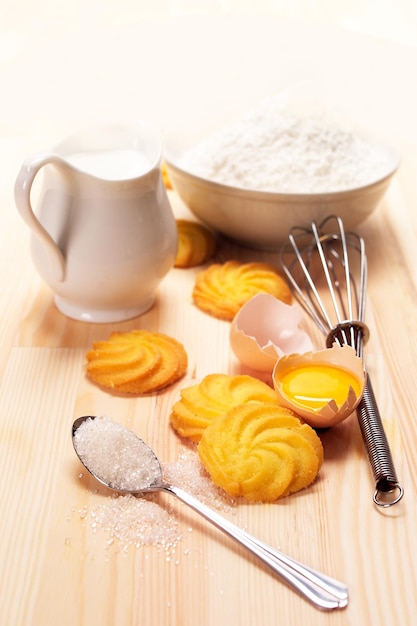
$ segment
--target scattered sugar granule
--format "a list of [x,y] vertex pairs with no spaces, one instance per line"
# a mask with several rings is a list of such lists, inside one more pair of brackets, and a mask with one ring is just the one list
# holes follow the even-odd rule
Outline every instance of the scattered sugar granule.
[[196,451],[185,447],[181,452],[177,460],[173,463],[163,465],[164,480],[172,485],[180,487],[195,497],[201,502],[213,508],[227,512],[233,511],[236,506],[237,500],[233,499],[221,489],[214,484],[209,475],[200,461]]
[[280,98],[276,97],[262,102],[256,107],[185,152],[178,163],[181,167],[199,176],[219,183],[253,190],[286,193],[307,193],[334,192],[364,186],[389,174],[393,167],[393,159],[386,148],[359,137],[345,123],[337,122],[329,112],[324,110],[305,112],[300,111],[294,106],[284,105]]
[[159,462],[151,449],[129,429],[107,417],[103,416],[85,420],[77,429],[74,435],[74,446],[79,456],[85,465],[95,476],[114,489],[124,491],[132,491],[139,492],[159,481],[161,472]]
[[168,550],[173,550],[181,537],[178,520],[172,514],[157,503],[145,498],[128,494],[110,498],[107,502],[93,508],[90,514],[91,522],[94,530],[103,530],[109,535],[109,543],[117,540],[126,552],[130,546],[138,547],[151,545]]

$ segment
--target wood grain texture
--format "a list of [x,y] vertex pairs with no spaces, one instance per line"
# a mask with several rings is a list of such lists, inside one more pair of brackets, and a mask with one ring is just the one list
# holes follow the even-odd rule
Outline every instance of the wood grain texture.
[[[58,314],[47,289],[40,286],[20,326],[20,343],[10,350],[2,382],[0,404],[2,408],[1,441],[3,514],[0,522],[2,579],[8,591],[3,600],[2,619],[4,624],[123,624],[192,626],[196,619],[203,626],[231,624],[274,623],[277,615],[281,624],[301,623],[341,625],[411,623],[417,607],[413,592],[416,514],[412,450],[415,424],[410,418],[411,399],[402,393],[399,378],[408,377],[397,349],[402,333],[392,337],[382,329],[389,311],[379,304],[378,276],[370,292],[369,315],[374,332],[369,352],[369,366],[398,472],[407,492],[403,501],[391,510],[381,511],[372,506],[372,478],[355,417],[321,435],[326,459],[317,482],[311,488],[272,505],[240,505],[226,517],[290,555],[348,583],[351,602],[346,610],[324,615],[306,603],[234,543],[181,504],[161,496],[160,505],[178,511],[183,538],[168,559],[164,551],[152,546],[123,550],[117,542],[107,545],[108,537],[102,529],[95,533],[88,514],[107,497],[88,480],[79,481],[80,466],[71,447],[70,428],[76,415],[105,413],[139,432],[165,461],[175,461],[182,445],[168,426],[169,411],[178,393],[179,384],[157,395],[130,399],[111,395],[97,388],[84,377],[84,354],[91,341],[106,336],[111,328],[77,323]],[[124,328],[145,327],[171,333],[184,342],[191,359],[187,377],[198,378],[213,371],[241,372],[228,347],[228,325],[197,311],[189,299],[194,273],[174,270],[161,287],[157,305],[144,317],[117,325]],[[224,243],[219,256],[252,258],[254,254]],[[379,222],[369,226],[369,241],[377,242]],[[174,196],[170,197],[178,214],[186,210]],[[394,299],[402,284],[394,281],[390,292]],[[382,269],[387,280],[392,267],[386,260]]]
[[[367,41],[354,36],[352,48],[344,35],[320,32],[326,43],[343,54],[325,60],[325,68],[346,97],[351,92],[351,105],[360,108],[358,93],[374,94],[380,105],[375,117],[385,120],[391,107],[402,103],[388,130],[397,141],[404,161],[379,210],[359,228],[366,241],[369,260],[369,285],[367,321],[372,333],[364,353],[398,475],[406,490],[403,501],[384,511],[372,506],[373,480],[356,419],[352,417],[321,435],[326,457],[317,481],[308,489],[271,505],[241,504],[221,511],[231,521],[295,558],[347,583],[351,597],[347,609],[324,614],[308,604],[232,541],[171,496],[159,494],[154,501],[176,518],[182,539],[169,551],[151,545],[127,548],[95,524],[91,513],[109,501],[109,495],[84,474],[71,446],[71,424],[78,415],[104,413],[138,432],[167,464],[176,462],[185,448],[169,427],[169,414],[180,387],[213,372],[246,373],[229,349],[229,324],[207,316],[192,305],[191,294],[197,269],[173,269],[161,284],[155,306],[139,318],[116,325],[118,330],[144,328],[171,334],[183,343],[190,359],[186,378],[163,392],[141,398],[118,397],[98,389],[85,377],[85,353],[94,340],[106,338],[115,324],[91,325],[66,319],[54,306],[52,294],[35,272],[30,259],[27,229],[15,213],[11,191],[14,168],[35,143],[57,130],[62,134],[77,121],[77,110],[67,106],[62,112],[23,123],[17,110],[11,126],[16,129],[17,141],[0,143],[0,164],[9,177],[0,179],[0,273],[0,486],[2,509],[0,520],[0,626],[195,626],[274,626],[358,626],[414,626],[417,613],[416,573],[417,535],[417,422],[414,409],[417,396],[417,195],[415,180],[417,145],[414,119],[417,102],[408,82],[417,61],[416,51],[373,40],[366,57]],[[277,256],[246,249],[222,240],[215,259],[265,260],[277,264]],[[302,24],[301,33],[307,50],[314,51],[312,62],[321,68],[316,31]],[[126,105],[130,113],[140,110],[141,92],[132,89],[131,100],[114,95],[108,107]],[[190,215],[173,191],[169,197],[178,218]],[[86,104],[92,117],[102,104],[102,90]],[[157,114],[168,106],[158,90],[169,91],[164,85],[156,86]],[[34,51],[35,62],[47,58],[45,38]],[[74,56],[72,80],[83,70],[81,52]],[[295,38],[285,24],[279,33],[287,48]],[[48,110],[49,97],[46,91],[31,113]],[[284,75],[291,55],[274,57]],[[356,75],[345,82],[342,71],[354,63]],[[318,347],[324,338],[305,320]],[[180,93],[175,80],[182,77],[166,77],[172,93]],[[14,71],[4,75],[5,86],[11,88]],[[154,27],[159,37],[161,26],[146,24],[149,38]],[[129,31],[126,40],[140,43],[138,35]],[[364,55],[363,70],[360,57],[350,58],[352,49]],[[368,83],[370,68],[374,69],[372,90]],[[295,72],[300,71],[300,57],[295,56]],[[170,41],[178,41],[179,23]],[[154,61],[166,68],[167,57]],[[14,68],[21,71],[23,60],[19,58]],[[50,59],[50,69],[63,56]],[[182,114],[186,96],[177,104]],[[162,32],[166,38],[171,29],[163,25]],[[16,102],[24,101],[16,87]],[[97,84],[104,86],[103,69]],[[39,77],[41,94],[46,78]],[[117,56],[109,68],[118,67]],[[153,72],[146,65],[145,77]]]

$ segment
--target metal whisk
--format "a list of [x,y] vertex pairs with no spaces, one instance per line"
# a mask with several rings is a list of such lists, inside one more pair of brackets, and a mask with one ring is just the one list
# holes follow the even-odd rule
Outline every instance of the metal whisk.
[[[356,234],[345,230],[342,220],[336,216],[329,216],[320,223],[313,222],[309,228],[294,227],[289,234],[289,241],[281,248],[281,264],[293,289],[295,297],[325,335],[327,349],[334,344],[351,346],[363,360],[363,347],[369,336],[369,330],[364,322],[365,316],[367,281],[367,263],[364,240]],[[368,374],[363,395],[357,410],[358,420],[375,481],[374,503],[379,506],[388,507],[398,502],[403,497],[403,489],[397,479],[392,457]]]

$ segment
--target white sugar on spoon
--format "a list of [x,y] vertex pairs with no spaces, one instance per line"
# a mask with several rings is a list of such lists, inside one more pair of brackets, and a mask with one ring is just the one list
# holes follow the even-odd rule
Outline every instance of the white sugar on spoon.
[[161,468],[158,460],[152,450],[130,430],[106,417],[88,417],[73,429],[73,441],[75,449],[82,462],[93,476],[105,485],[119,492],[137,493],[148,491],[150,486],[161,481]]
[[292,587],[317,607],[324,610],[343,608],[348,605],[348,591],[345,585],[336,580],[309,568],[294,560],[245,532],[183,490],[164,482],[160,463],[152,450],[130,430],[106,417],[84,416],[75,420],[72,429],[72,439],[75,451],[83,465],[100,483],[117,492],[137,494],[158,491],[167,492],[177,497],[255,555],[279,575]]

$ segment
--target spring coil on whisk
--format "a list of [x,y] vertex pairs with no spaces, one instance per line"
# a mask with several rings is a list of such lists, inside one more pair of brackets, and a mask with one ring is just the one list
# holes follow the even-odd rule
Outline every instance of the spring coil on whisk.
[[[366,450],[375,481],[375,488],[373,499],[378,506],[385,507],[391,506],[400,500],[403,495],[403,489],[398,481],[388,441],[383,426],[369,375],[367,374],[366,383],[360,403],[356,410],[361,433],[363,440],[366,444]],[[354,348],[358,356],[362,357],[363,347],[369,337],[369,330],[365,323],[358,321],[349,321],[337,325],[327,336],[326,347],[330,347],[335,343],[341,346],[345,344]]]
[[358,420],[363,439],[367,442],[367,451],[376,483],[373,499],[378,506],[387,507],[399,501],[403,495],[403,489],[397,479],[392,457],[387,439],[383,428],[381,428],[381,420],[371,382],[368,375],[367,381],[360,404],[357,408]]

